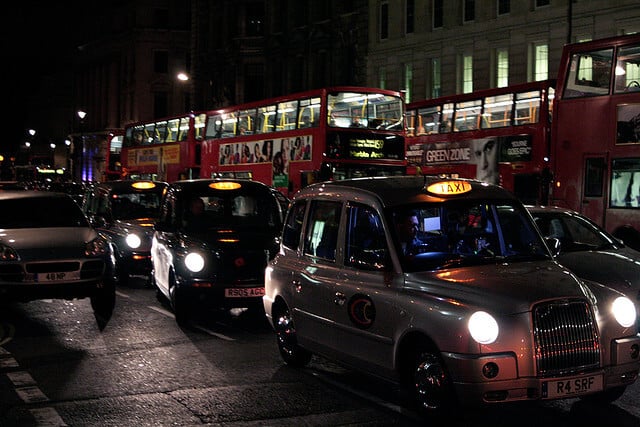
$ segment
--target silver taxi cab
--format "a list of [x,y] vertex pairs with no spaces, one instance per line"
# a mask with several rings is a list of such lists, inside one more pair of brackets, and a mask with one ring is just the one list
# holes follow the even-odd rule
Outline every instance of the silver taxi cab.
[[264,310],[276,333],[279,350],[286,363],[299,366],[308,363],[313,353],[406,386],[420,409],[434,413],[457,403],[474,404],[579,397],[608,402],[616,399],[636,380],[639,368],[640,340],[635,323],[635,303],[617,291],[594,282],[582,281],[554,260],[523,204],[502,188],[470,180],[443,181],[435,177],[412,177],[406,176],[347,180],[315,184],[299,191],[292,200],[284,225],[279,252],[265,270]]

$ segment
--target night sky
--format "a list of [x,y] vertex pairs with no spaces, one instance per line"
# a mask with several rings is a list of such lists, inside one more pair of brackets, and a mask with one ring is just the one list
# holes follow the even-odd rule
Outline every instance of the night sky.
[[69,70],[69,61],[82,36],[82,22],[79,25],[77,16],[83,14],[82,3],[76,0],[61,2],[43,2],[31,0],[23,0],[3,6],[3,21],[0,27],[0,37],[2,45],[3,62],[0,68],[0,75],[4,84],[4,110],[10,120],[3,120],[7,133],[0,141],[0,154],[9,152],[25,141],[27,128],[37,128],[43,114],[41,103],[46,103],[48,87],[42,81],[48,81],[48,76]]

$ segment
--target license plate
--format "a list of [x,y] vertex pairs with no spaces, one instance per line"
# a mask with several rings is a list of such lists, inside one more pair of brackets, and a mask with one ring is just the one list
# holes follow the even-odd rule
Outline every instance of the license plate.
[[549,381],[542,384],[542,398],[549,398],[570,397],[603,390],[603,375],[592,375],[590,376],[583,376],[566,379]]
[[225,288],[225,297],[230,298],[258,297],[264,296],[265,292],[264,287],[258,287],[254,288]]
[[35,274],[35,278],[34,278],[36,282],[52,282],[71,281],[80,279],[80,271],[73,271],[71,272],[59,272],[39,273]]

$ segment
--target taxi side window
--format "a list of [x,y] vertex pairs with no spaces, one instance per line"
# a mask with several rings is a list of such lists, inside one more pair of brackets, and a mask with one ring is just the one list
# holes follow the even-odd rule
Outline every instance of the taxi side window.
[[340,221],[340,215],[342,206],[342,202],[324,201],[313,201],[310,206],[309,219],[305,235],[304,252],[306,254],[335,261],[335,255],[338,238],[338,229]]
[[345,264],[356,268],[368,270],[376,270],[382,268],[387,254],[387,248],[384,230],[380,216],[374,209],[369,206],[357,204],[349,204],[347,212],[347,216],[348,220],[345,251]]
[[300,241],[300,237],[304,218],[306,204],[305,201],[299,201],[292,206],[288,213],[283,230],[283,245],[291,249],[297,249]]

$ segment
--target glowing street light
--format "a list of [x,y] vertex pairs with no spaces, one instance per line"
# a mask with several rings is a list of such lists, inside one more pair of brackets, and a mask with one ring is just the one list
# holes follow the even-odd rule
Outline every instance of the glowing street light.
[[176,77],[177,77],[178,80],[183,81],[188,81],[190,79],[188,75],[187,74],[183,72],[179,72]]

